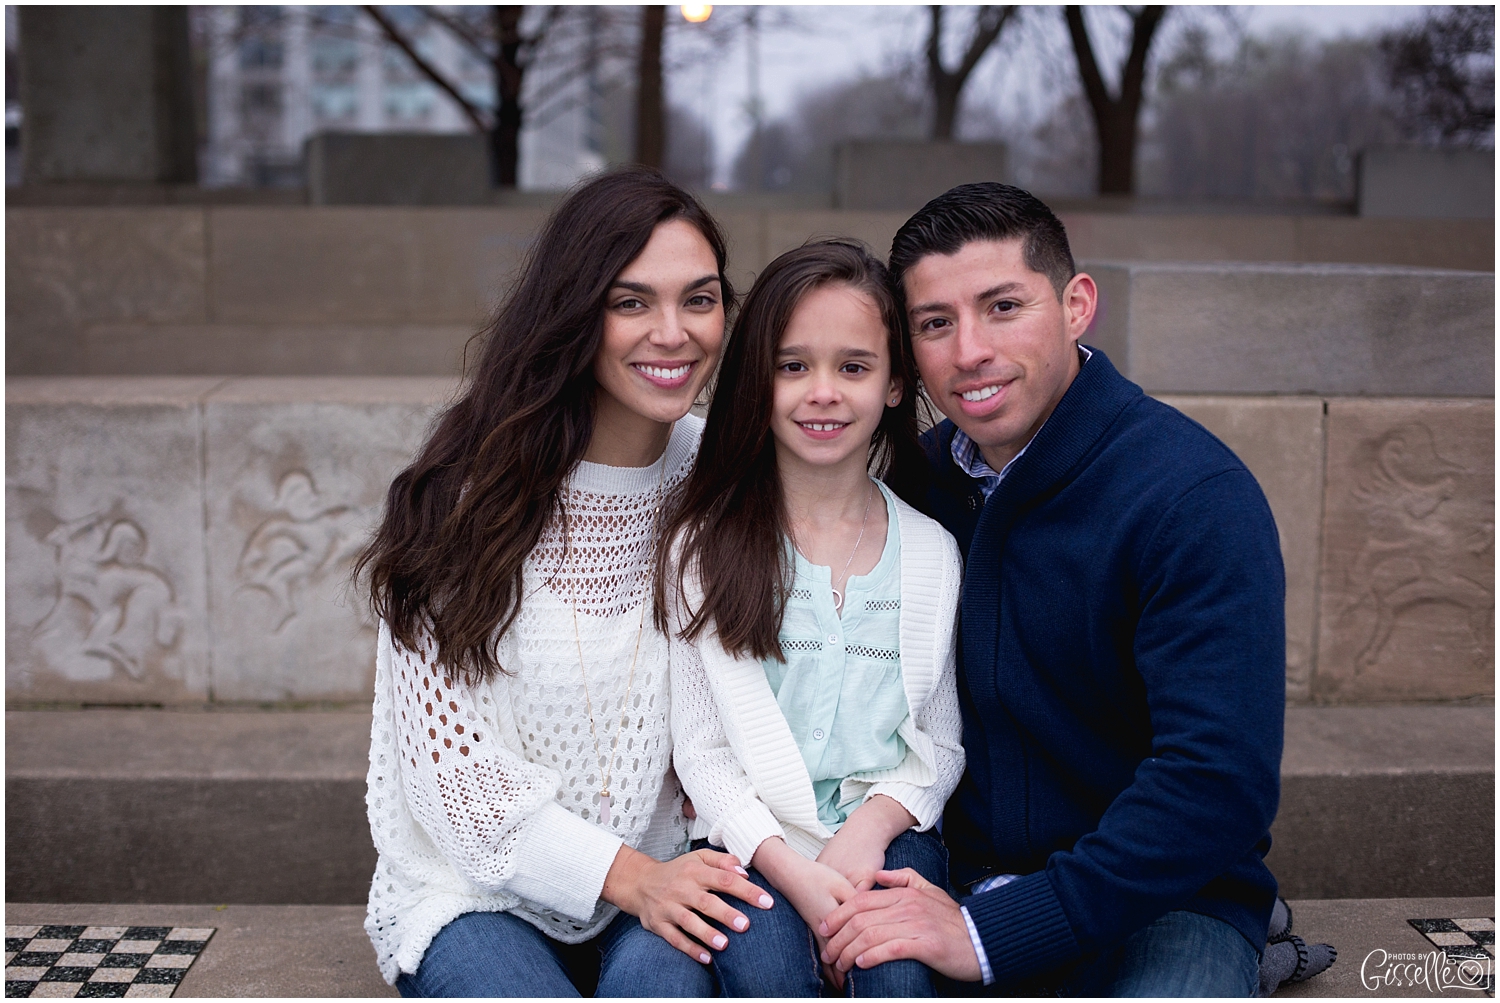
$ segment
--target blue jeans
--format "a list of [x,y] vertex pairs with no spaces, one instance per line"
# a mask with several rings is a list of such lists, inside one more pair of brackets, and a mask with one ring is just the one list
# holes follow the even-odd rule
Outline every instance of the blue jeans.
[[636,918],[622,913],[592,940],[576,946],[554,941],[520,918],[501,912],[466,913],[449,923],[433,938],[415,974],[402,973],[395,984],[403,997],[577,997],[584,994],[605,997],[703,997],[716,995],[711,970],[676,950],[656,934],[644,929]]
[[1131,935],[1118,946],[1058,971],[1044,974],[1023,983],[985,987],[943,981],[946,995],[1101,997],[1254,997],[1259,995],[1259,954],[1234,927],[1216,918],[1185,911],[1173,911]]
[[[776,903],[767,911],[741,909],[751,921],[745,933],[735,933],[713,923],[728,935],[729,945],[724,951],[714,952],[712,965],[725,997],[818,997],[822,989],[821,968],[813,935],[794,908],[765,878],[752,868],[748,878],[771,895]],[[869,970],[854,969],[845,980],[845,995],[864,997],[910,997],[935,995],[931,971],[919,962],[905,959],[885,963]],[[894,839],[886,851],[885,866],[892,870],[909,867],[940,887],[947,887],[947,851],[935,831],[920,833],[909,830]],[[694,849],[708,845],[705,840],[696,842]]]

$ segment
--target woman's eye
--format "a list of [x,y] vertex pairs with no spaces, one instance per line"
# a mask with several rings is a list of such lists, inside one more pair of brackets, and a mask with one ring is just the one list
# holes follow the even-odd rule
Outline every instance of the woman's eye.
[[778,368],[785,372],[801,372],[806,371],[806,367],[804,363],[793,361],[782,363]]
[[711,295],[705,294],[698,294],[687,300],[687,305],[691,307],[711,307],[715,305],[716,301]]
[[643,302],[636,298],[632,297],[618,301],[615,305],[616,309],[637,309],[644,306]]
[[859,363],[850,362],[841,366],[841,372],[848,374],[858,374],[866,371],[866,367]]

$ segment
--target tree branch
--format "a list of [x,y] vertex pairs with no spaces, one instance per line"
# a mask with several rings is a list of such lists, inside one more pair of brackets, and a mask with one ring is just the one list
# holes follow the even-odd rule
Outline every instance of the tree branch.
[[486,46],[484,38],[469,24],[461,19],[430,5],[425,5],[418,8],[427,18],[441,25],[469,48],[471,52],[484,62],[489,64],[493,59],[493,55]]
[[405,53],[419,72],[453,99],[469,119],[476,130],[482,133],[488,131],[490,126],[478,108],[438,72],[425,58],[421,56],[388,18],[375,5],[360,5],[362,9],[379,25],[388,39]]
[[1121,100],[1135,105],[1139,104],[1144,88],[1145,70],[1148,52],[1154,35],[1166,13],[1166,7],[1162,5],[1145,6],[1137,13],[1132,13],[1133,27],[1133,37],[1132,48],[1121,80]]
[[[990,6],[982,7],[976,17],[974,33],[967,51],[956,74],[961,81],[966,80],[990,47],[1000,35],[1008,21],[1017,9],[1015,5],[1008,5],[1002,8]],[[993,18],[992,23],[984,24],[985,18]]]
[[1089,102],[1100,114],[1114,103],[1102,78],[1083,18],[1081,6],[1066,5],[1064,11],[1081,77]]

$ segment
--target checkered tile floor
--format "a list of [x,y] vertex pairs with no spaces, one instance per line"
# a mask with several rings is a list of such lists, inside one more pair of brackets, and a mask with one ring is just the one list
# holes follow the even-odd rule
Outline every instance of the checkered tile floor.
[[6,926],[5,997],[170,997],[215,931],[211,928],[68,926]]
[[1493,964],[1496,953],[1494,917],[1484,918],[1460,918],[1412,919],[1407,921],[1430,942],[1444,952],[1450,962],[1459,963],[1470,960],[1482,963],[1482,971],[1478,966],[1474,970],[1475,977],[1483,980],[1485,989],[1493,996],[1494,986]]

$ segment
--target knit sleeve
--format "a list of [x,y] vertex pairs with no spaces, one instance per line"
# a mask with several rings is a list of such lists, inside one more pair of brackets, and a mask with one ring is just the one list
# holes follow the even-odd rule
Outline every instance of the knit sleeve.
[[675,770],[700,819],[710,824],[709,842],[724,847],[748,867],[761,841],[784,835],[782,828],[769,808],[758,798],[753,784],[732,749],[711,690],[704,663],[696,645],[679,641],[674,648],[671,673],[673,758]]
[[378,674],[388,682],[404,796],[412,814],[437,849],[465,879],[486,892],[506,891],[583,922],[593,915],[607,874],[622,841],[563,808],[555,799],[562,781],[558,773],[527,761],[504,741],[506,730],[515,731],[509,704],[468,686],[435,661],[435,643],[424,637],[414,651],[395,644],[382,624]]
[[922,787],[898,780],[873,784],[868,795],[883,794],[894,799],[909,811],[917,821],[916,830],[925,831],[933,827],[941,817],[945,805],[963,775],[965,755],[962,743],[962,721],[956,681],[957,617],[962,571],[962,562],[953,538],[945,531],[940,536],[944,546],[944,565],[935,605],[934,660],[938,675],[932,694],[912,718],[917,730],[931,738],[936,778],[932,784]]

